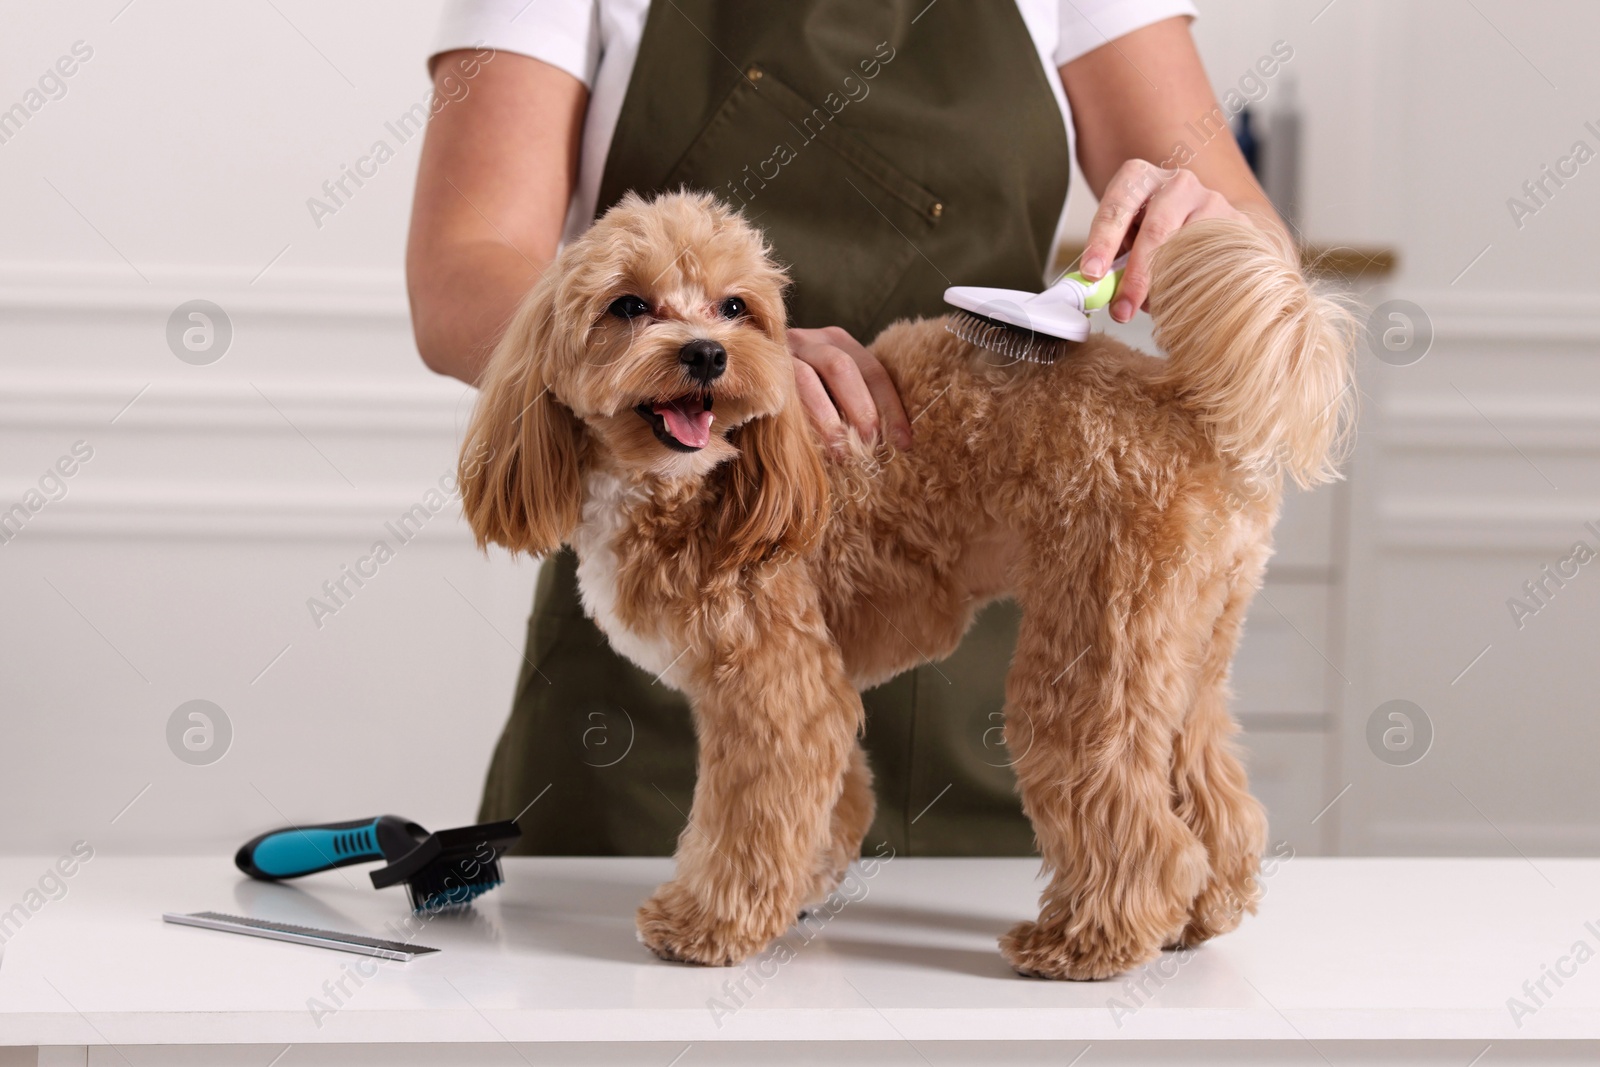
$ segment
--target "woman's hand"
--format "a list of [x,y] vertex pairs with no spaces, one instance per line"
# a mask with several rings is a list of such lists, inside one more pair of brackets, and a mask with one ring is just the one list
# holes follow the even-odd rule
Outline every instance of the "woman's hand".
[[883,365],[845,330],[836,326],[819,329],[789,329],[786,336],[793,360],[799,396],[807,412],[831,448],[841,443],[846,425],[854,427],[863,440],[873,441],[881,434],[898,449],[909,449],[912,442],[911,426],[894,385]]
[[1183,168],[1163,169],[1141,158],[1124,162],[1108,183],[1092,223],[1081,261],[1081,272],[1090,279],[1102,278],[1124,245],[1129,246],[1127,264],[1117,296],[1110,309],[1113,320],[1126,323],[1147,300],[1156,250],[1179,228],[1201,218],[1248,218],[1219,192],[1206,187],[1194,172]]
[[[1287,241],[1287,233],[1231,135],[1190,33],[1188,17],[1179,15],[1147,25],[1093,49],[1059,68],[1077,132],[1076,153],[1089,187],[1101,198],[1100,208],[1092,224],[1081,268],[1086,276],[1101,278],[1124,245],[1129,247],[1129,263],[1111,316],[1120,323],[1130,320],[1148,296],[1154,253],[1177,229],[1200,218],[1243,218]],[[1201,124],[1218,123],[1210,135],[1199,139],[1194,120],[1202,115]]]

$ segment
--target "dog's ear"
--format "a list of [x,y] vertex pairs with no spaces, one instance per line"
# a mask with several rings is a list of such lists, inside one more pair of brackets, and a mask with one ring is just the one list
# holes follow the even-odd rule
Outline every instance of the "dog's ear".
[[582,505],[579,460],[582,428],[575,416],[551,394],[543,366],[549,338],[549,290],[542,284],[523,303],[489,361],[480,384],[481,394],[463,444],[459,465],[462,506],[480,548],[492,542],[516,552],[544,555],[556,550],[576,526]]
[[777,414],[752,420],[738,429],[734,440],[740,455],[727,465],[726,489],[721,509],[718,548],[725,566],[736,568],[758,563],[782,553],[803,553],[813,545],[828,515],[828,480],[819,452],[800,405],[792,399]]

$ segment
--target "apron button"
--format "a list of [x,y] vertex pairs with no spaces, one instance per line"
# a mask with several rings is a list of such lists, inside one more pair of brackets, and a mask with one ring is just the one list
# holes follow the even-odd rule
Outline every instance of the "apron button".
[[941,202],[935,202],[929,210],[930,216],[935,219],[942,217],[944,206]]
[[759,66],[753,64],[746,70],[745,74],[748,79],[753,82],[758,81],[763,77],[763,72]]

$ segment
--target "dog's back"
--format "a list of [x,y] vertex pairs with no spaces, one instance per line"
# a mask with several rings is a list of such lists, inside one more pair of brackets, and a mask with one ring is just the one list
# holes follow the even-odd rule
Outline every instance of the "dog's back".
[[1309,284],[1293,257],[1273,238],[1245,221],[1208,220],[1181,229],[1158,252],[1150,308],[1166,359],[1144,354],[1099,334],[1048,366],[1012,361],[945,335],[943,319],[895,323],[871,346],[895,380],[918,431],[936,450],[958,448],[986,469],[981,455],[1006,440],[1023,471],[1040,471],[1045,456],[1076,452],[1085,463],[1127,452],[1192,452],[1196,460],[1218,459],[1245,477],[1270,481],[1286,475],[1304,488],[1336,479],[1355,399],[1350,380],[1353,321],[1347,310]]

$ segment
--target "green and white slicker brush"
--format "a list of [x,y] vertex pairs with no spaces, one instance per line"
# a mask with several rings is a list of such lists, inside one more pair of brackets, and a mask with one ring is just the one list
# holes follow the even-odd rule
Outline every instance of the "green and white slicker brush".
[[1078,272],[1070,272],[1042,292],[1034,294],[1018,290],[969,286],[946,288],[943,300],[957,310],[949,319],[945,329],[961,339],[1012,360],[1051,364],[1073,344],[1085,340],[1091,331],[1088,313],[1107,306],[1114,298],[1122,280],[1127,257],[1123,255],[1113,265],[1113,269],[1097,281],[1091,281]]

